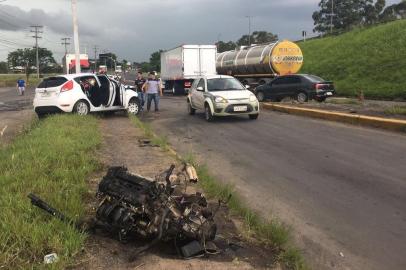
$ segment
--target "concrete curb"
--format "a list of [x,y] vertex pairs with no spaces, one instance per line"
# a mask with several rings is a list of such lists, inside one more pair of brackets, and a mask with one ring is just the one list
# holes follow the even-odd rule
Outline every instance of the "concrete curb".
[[291,114],[304,116],[338,122],[346,123],[355,125],[359,125],[372,127],[401,132],[406,132],[406,120],[396,119],[391,119],[379,117],[375,117],[356,114],[342,113],[343,112],[321,110],[317,109],[303,108],[292,106],[286,105],[282,105],[270,103],[262,103],[262,108],[277,111]]

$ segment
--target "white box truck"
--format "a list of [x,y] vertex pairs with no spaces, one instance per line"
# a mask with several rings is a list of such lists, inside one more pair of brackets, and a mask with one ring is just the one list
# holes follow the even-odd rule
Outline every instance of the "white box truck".
[[214,45],[182,45],[178,47],[161,53],[161,78],[165,85],[165,91],[170,91],[174,94],[183,94],[187,93],[195,79],[200,76],[217,74],[216,71],[216,65],[217,47]]

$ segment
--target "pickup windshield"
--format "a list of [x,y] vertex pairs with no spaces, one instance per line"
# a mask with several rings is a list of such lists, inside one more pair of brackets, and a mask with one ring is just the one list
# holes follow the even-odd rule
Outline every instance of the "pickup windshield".
[[233,78],[216,78],[214,79],[208,79],[207,82],[208,91],[210,92],[221,91],[238,91],[245,90],[245,89],[239,81]]

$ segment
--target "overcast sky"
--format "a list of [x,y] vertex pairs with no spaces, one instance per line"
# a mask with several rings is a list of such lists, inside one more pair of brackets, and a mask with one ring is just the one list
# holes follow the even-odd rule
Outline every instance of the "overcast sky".
[[[169,49],[182,44],[214,44],[218,39],[226,41],[231,40],[235,41],[244,34],[248,33],[248,15],[252,16],[252,29],[269,31],[278,34],[281,39],[299,40],[303,29],[312,35],[313,23],[311,15],[317,8],[318,0],[114,0],[78,0],[79,29],[81,48],[81,53],[86,51],[94,58],[93,46],[97,45],[100,52],[111,51],[117,54],[120,59],[126,59],[130,61],[141,61],[148,60],[151,53],[159,49]],[[60,62],[65,49],[61,44],[61,37],[72,37],[71,0],[7,0],[0,4],[0,61],[6,59],[8,52],[20,47],[26,47],[34,45],[34,40],[29,32],[29,25],[34,24],[44,25],[40,46],[48,48],[54,52],[56,60]],[[399,0],[387,0],[388,5]],[[69,49],[74,49],[72,44]]]

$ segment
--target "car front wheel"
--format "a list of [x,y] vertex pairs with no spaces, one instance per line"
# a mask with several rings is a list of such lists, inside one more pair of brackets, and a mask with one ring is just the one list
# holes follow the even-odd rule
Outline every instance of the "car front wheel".
[[196,111],[196,110],[192,107],[190,102],[186,103],[188,104],[188,112],[190,115],[194,115]]
[[82,100],[80,100],[74,105],[73,112],[74,113],[80,115],[85,115],[89,114],[90,111],[89,106],[86,101]]
[[258,91],[260,92],[257,92],[256,96],[259,102],[261,102],[265,101],[265,96],[263,92],[262,91]]
[[254,120],[258,119],[259,115],[260,114],[252,114],[254,115],[249,115],[249,119]]
[[205,117],[206,121],[211,122],[213,121],[214,117],[208,104],[207,106],[206,104],[205,109]]
[[134,98],[131,98],[128,105],[127,112],[130,114],[134,115],[138,115],[140,111],[140,107],[138,99]]

